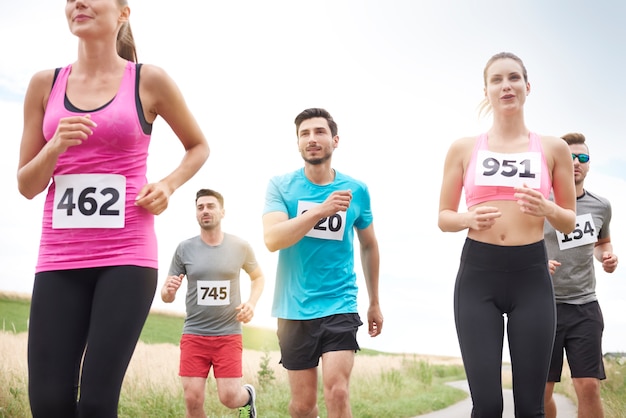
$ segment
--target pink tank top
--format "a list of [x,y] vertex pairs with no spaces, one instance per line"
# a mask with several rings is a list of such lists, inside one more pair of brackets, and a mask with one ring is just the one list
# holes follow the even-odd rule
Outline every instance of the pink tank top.
[[[97,125],[89,139],[80,145],[71,147],[59,157],[45,201],[40,246],[36,272],[119,265],[130,265],[157,268],[157,245],[154,227],[154,216],[146,210],[133,204],[137,194],[146,183],[147,160],[151,125],[146,125],[138,97],[136,63],[128,62],[119,90],[114,98],[107,104],[95,110],[82,111],[73,107],[66,98],[67,79],[72,69],[71,65],[59,70],[50,95],[43,120],[43,133],[47,142],[53,137],[60,119],[69,116],[90,114]],[[147,133],[142,127],[143,120]]]
[[493,153],[488,150],[487,134],[483,133],[477,139],[464,178],[464,192],[468,209],[484,201],[506,200],[517,200],[514,196],[514,188],[525,184],[529,187],[539,191],[548,199],[552,187],[551,176],[543,151],[539,135],[530,132],[529,139],[529,148],[526,152],[510,154]]

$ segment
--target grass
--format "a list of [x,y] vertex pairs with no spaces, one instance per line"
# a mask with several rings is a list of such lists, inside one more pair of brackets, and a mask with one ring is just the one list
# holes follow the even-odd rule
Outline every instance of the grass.
[[[444,382],[465,378],[461,364],[437,364],[451,360],[443,358],[434,361],[418,355],[404,355],[383,353],[371,350],[362,350],[356,356],[351,388],[351,401],[354,417],[390,418],[411,417],[450,405],[466,397],[466,393],[448,386]],[[178,376],[178,346],[184,318],[178,315],[151,312],[145,325],[125,379],[119,406],[119,418],[182,417],[185,413],[183,393]],[[0,335],[0,350],[3,354],[3,361],[0,365],[0,418],[9,417],[15,418],[30,417],[28,406],[26,352],[26,334],[30,303],[28,298],[0,294],[0,320],[3,326]],[[279,364],[278,341],[274,330],[244,326],[244,380],[257,386],[257,406],[264,418],[285,417],[290,396],[286,372]],[[221,405],[217,399],[215,382],[212,377],[208,379],[205,409],[209,417],[233,417],[235,413]],[[320,416],[326,416],[322,391],[320,385],[319,396]]]
[[[391,418],[412,417],[445,407],[466,397],[465,393],[447,386],[445,382],[464,379],[463,367],[444,358],[434,359],[416,355],[403,355],[364,350],[357,353],[351,386],[351,402],[354,416],[361,418]],[[119,407],[119,418],[150,418],[183,417],[185,412],[182,389],[178,376],[178,344],[183,324],[183,316],[153,312],[148,318],[125,380]],[[4,358],[0,366],[0,418],[29,418],[25,350],[29,299],[0,294],[0,350]],[[278,363],[279,358],[277,337],[273,330],[244,326],[244,380],[257,386],[258,408],[264,418],[281,418],[286,416],[289,394],[286,372]],[[626,418],[626,362],[624,357],[606,357],[605,362],[607,377],[601,386],[606,418]],[[206,410],[209,417],[234,417],[234,412],[223,407],[217,399],[214,378],[207,380]],[[570,377],[564,372],[563,381],[556,386],[556,391],[576,400]],[[319,394],[320,416],[326,416],[321,388]]]

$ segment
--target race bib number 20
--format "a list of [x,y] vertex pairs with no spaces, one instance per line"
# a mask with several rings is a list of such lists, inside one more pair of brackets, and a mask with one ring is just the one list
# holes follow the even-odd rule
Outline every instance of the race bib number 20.
[[[315,238],[341,241],[343,238],[346,221],[346,212],[342,211],[328,217],[320,219],[316,224],[306,235],[306,236]],[[298,215],[299,215],[320,204],[314,202],[306,201],[299,201],[297,211]]]
[[123,175],[109,174],[72,174],[55,176],[55,191],[53,204],[52,225],[53,229],[72,228],[123,228],[125,216],[126,186],[126,179]]

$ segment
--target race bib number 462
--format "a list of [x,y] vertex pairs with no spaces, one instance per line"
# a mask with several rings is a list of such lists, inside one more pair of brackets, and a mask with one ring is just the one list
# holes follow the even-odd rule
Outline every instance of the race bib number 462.
[[109,174],[71,174],[54,176],[55,186],[55,191],[52,212],[52,225],[53,229],[72,228],[123,228],[125,216],[126,186],[126,179],[123,175]]
[[541,154],[538,152],[529,152],[510,154],[497,153],[486,150],[479,150],[477,156],[475,178],[475,184],[483,186],[495,186],[520,187],[524,184],[533,189],[539,189],[541,186]]

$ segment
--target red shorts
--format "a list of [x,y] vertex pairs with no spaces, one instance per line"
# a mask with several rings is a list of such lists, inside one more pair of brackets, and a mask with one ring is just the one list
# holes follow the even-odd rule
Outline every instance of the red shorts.
[[207,378],[211,367],[213,367],[213,373],[215,378],[239,378],[243,376],[242,371],[242,334],[222,336],[204,336],[188,334],[183,334],[180,343],[180,361],[179,376],[192,377],[200,377]]

